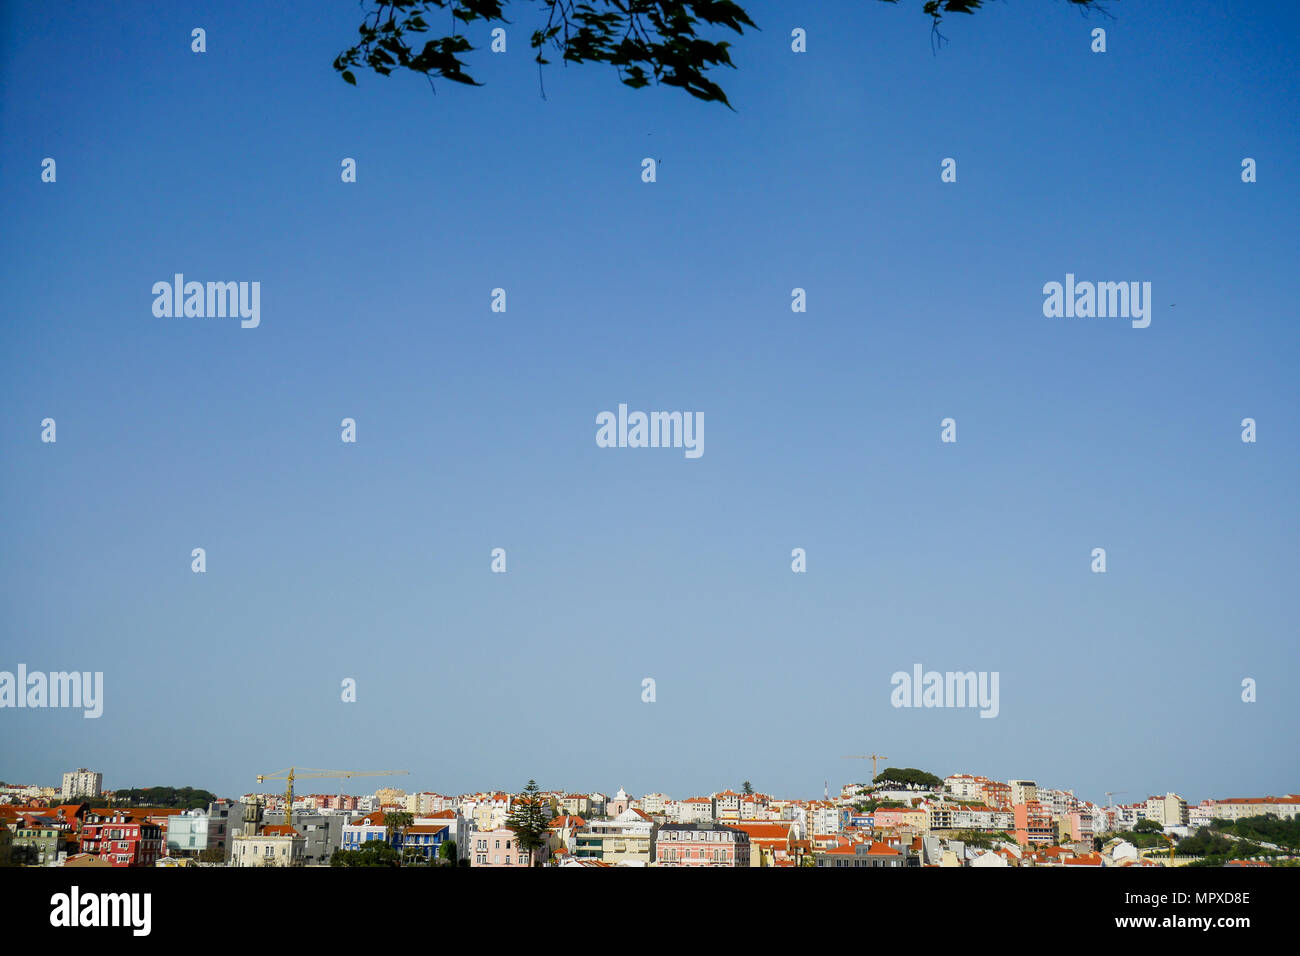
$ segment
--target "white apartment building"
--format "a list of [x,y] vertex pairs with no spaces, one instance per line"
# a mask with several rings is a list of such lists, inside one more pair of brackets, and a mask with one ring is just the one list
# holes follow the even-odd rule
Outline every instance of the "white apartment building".
[[77,770],[63,774],[62,797],[65,802],[71,802],[80,798],[98,798],[102,793],[102,773],[90,771],[84,767]]
[[949,792],[958,799],[965,800],[976,800],[983,799],[983,786],[988,782],[986,777],[963,774],[954,774],[944,779],[945,785]]
[[669,804],[669,817],[672,822],[686,823],[709,822],[713,821],[713,803],[711,799],[703,797],[692,797]]
[[1110,823],[1110,829],[1116,831],[1131,831],[1135,826],[1145,810],[1145,804],[1135,804],[1133,805],[1118,805],[1107,809],[1107,813]]
[[407,794],[405,809],[416,816],[425,815],[451,809],[449,798],[433,791]]
[[838,808],[822,802],[816,802],[809,805],[807,815],[807,822],[808,832],[816,834],[832,834],[841,832],[841,818]]
[[1189,827],[1197,828],[1209,826],[1218,812],[1218,806],[1214,801],[1206,800],[1196,806],[1189,807],[1188,816]]
[[1147,799],[1144,810],[1139,812],[1144,818],[1160,824],[1167,827],[1171,826],[1186,825],[1189,821],[1189,814],[1186,801],[1174,793],[1167,793],[1164,797],[1152,796]]
[[237,835],[232,838],[232,853],[230,865],[234,867],[287,867],[303,865],[303,861],[306,838],[289,826],[273,825],[262,828],[262,832],[254,835]]
[[652,815],[661,814],[665,812],[665,806],[671,800],[666,794],[660,793],[648,793],[643,796],[641,800],[641,809],[646,813]]
[[1247,817],[1267,815],[1274,815],[1282,819],[1292,819],[1300,814],[1300,795],[1291,794],[1281,797],[1237,798],[1217,801],[1213,816],[1234,821]]
[[714,818],[718,820],[738,820],[740,816],[740,805],[741,795],[731,790],[726,790],[715,794],[713,798],[714,810]]
[[1080,803],[1072,791],[1047,788],[1037,788],[1037,798],[1039,803],[1055,817],[1061,817],[1078,808]]

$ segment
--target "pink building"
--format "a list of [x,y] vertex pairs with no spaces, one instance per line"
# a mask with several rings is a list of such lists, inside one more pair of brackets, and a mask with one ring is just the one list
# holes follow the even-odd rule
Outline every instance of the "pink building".
[[507,868],[529,867],[543,859],[544,851],[540,850],[531,855],[519,848],[517,835],[511,829],[502,827],[494,830],[478,831],[471,833],[469,838],[470,846],[469,859],[472,867],[486,867]]
[[660,827],[656,836],[655,853],[655,864],[662,866],[750,867],[750,835],[743,830],[714,823],[669,823]]
[[1013,807],[1015,826],[1016,841],[1022,846],[1029,844],[1052,845],[1057,841],[1056,828],[1050,813],[1045,810],[1038,801],[1031,801],[1027,803],[1017,804]]
[[615,817],[629,808],[632,799],[621,786],[617,793],[608,807],[608,814]]
[[926,810],[919,808],[901,807],[878,807],[873,814],[873,824],[875,828],[880,829],[887,828],[891,829],[903,826],[912,826],[918,829],[925,829],[927,818]]
[[1074,809],[1067,814],[1069,839],[1074,842],[1080,842],[1091,841],[1094,836],[1094,825],[1092,813],[1086,810]]

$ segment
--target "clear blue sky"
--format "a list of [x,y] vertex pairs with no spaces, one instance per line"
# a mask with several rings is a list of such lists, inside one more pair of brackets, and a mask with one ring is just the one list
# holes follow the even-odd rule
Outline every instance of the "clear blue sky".
[[[104,671],[105,712],[0,711],[0,779],[50,783],[79,765],[103,770],[107,787],[190,784],[233,795],[255,788],[254,774],[297,766],[411,770],[406,789],[555,788],[704,793],[749,781],[768,793],[808,797],[866,774],[839,755],[881,752],[895,765],[1033,779],[1099,800],[1175,790],[1189,799],[1300,791],[1297,629],[1297,134],[1296,5],[1115,2],[1115,21],[1081,17],[1066,4],[1013,1],[949,21],[937,56],[919,2],[745,3],[762,30],[739,39],[723,80],[736,112],[665,87],[634,92],[603,66],[547,67],[543,101],[527,41],[534,14],[517,14],[506,56],[488,54],[486,27],[472,28],[479,89],[364,73],[351,89],[329,67],[361,20],[356,2],[5,5],[0,23],[0,263],[0,669]],[[1145,331],[1116,319],[1044,319],[1042,287],[1070,272],[1082,279],[1151,281],[1154,318]],[[261,324],[153,317],[151,285],[179,271],[191,279],[261,281]],[[889,675],[919,662],[928,669],[1000,671],[1001,711],[893,709]],[[596,448],[595,415],[618,406],[703,412],[706,452]],[[657,184],[639,180],[644,156],[660,159]],[[489,572],[491,548],[507,548],[508,573]],[[958,444],[940,443],[940,419],[957,419]],[[808,53],[789,52],[791,28],[808,30]],[[490,289],[507,288],[508,313],[489,311]],[[1089,572],[1092,548],[1108,549],[1108,573]],[[1089,52],[1093,27],[1108,29],[1108,53]],[[340,419],[357,419],[358,444],[340,442]],[[942,158],[958,159],[958,183],[940,183]],[[357,159],[358,183],[340,183],[341,158]],[[57,445],[38,440],[45,416],[58,420]],[[791,548],[807,549],[808,573],[790,572]],[[340,702],[342,678],[358,680],[358,703]],[[206,28],[208,53],[189,52],[194,26]],[[207,574],[190,573],[193,547],[207,549]],[[807,314],[789,309],[793,287],[808,289]],[[1245,416],[1258,420],[1258,444],[1240,442]],[[45,156],[57,159],[58,183],[39,181]],[[1240,182],[1245,156],[1258,160],[1258,183]],[[1242,678],[1258,680],[1258,702],[1240,701]],[[657,702],[641,702],[641,678],[657,680]]]

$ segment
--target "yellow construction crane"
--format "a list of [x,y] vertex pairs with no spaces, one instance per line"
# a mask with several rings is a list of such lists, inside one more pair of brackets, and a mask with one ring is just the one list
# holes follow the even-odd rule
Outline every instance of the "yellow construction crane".
[[869,755],[849,755],[841,757],[841,759],[871,759],[873,768],[871,782],[874,783],[877,772],[877,759],[890,759],[886,756],[873,753]]
[[390,771],[316,770],[318,769],[290,767],[286,770],[279,771],[274,773],[257,775],[257,782],[281,779],[286,779],[285,806],[285,825],[291,825],[291,814],[293,799],[293,783],[296,778],[340,778],[341,783],[348,778],[362,776],[387,776],[409,774],[407,770]]

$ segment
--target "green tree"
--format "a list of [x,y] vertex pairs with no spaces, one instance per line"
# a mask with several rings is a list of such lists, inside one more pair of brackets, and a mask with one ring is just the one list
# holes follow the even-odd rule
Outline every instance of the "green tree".
[[[699,99],[731,106],[724,91],[709,75],[716,67],[733,67],[728,40],[709,40],[700,32],[721,27],[743,37],[745,28],[758,29],[745,10],[733,0],[542,0],[529,6],[538,16],[529,40],[539,70],[548,63],[548,51],[567,63],[602,63],[614,67],[622,83],[635,89],[657,84],[680,88]],[[400,69],[424,75],[431,84],[436,77],[476,87],[480,84],[467,71],[463,55],[476,49],[460,30],[475,23],[510,24],[505,12],[512,0],[363,0],[364,16],[358,29],[359,40],[335,58],[333,65],[347,83],[356,84],[356,68],[367,68],[383,76]],[[932,40],[943,40],[937,29],[946,13],[972,14],[984,5],[984,0],[913,0],[931,20]],[[1080,10],[1106,10],[1100,0],[1066,0]],[[448,23],[450,32],[428,38],[431,17]]]
[[747,780],[743,782],[742,791],[744,795],[754,795],[754,790],[750,781]]
[[400,865],[400,855],[397,849],[382,840],[370,840],[357,850],[337,849],[331,857],[330,865],[336,867],[395,867]]
[[165,786],[134,788],[116,791],[109,805],[124,807],[157,807],[191,809],[203,809],[216,800],[217,796],[209,791],[187,787],[176,788]]
[[1235,851],[1235,842],[1215,833],[1207,828],[1201,828],[1178,843],[1177,851],[1179,855],[1200,857],[1215,856],[1226,858]]
[[893,784],[902,787],[911,786],[928,789],[941,789],[943,785],[942,779],[933,774],[913,768],[885,768],[872,781],[878,786]]
[[1222,832],[1262,842],[1275,844],[1293,849],[1300,849],[1300,818],[1282,819],[1273,813],[1240,819],[1236,821],[1214,820],[1214,828]]
[[442,862],[446,865],[455,865],[458,858],[456,840],[447,840],[441,846],[439,850],[439,856]]
[[535,780],[530,779],[522,794],[516,797],[505,825],[516,834],[518,848],[529,853],[530,857],[535,857],[536,851],[541,849],[547,844],[548,822],[543,811],[543,799]]

